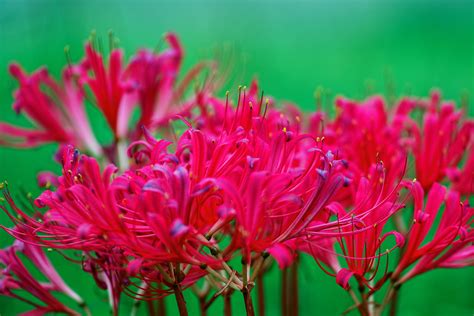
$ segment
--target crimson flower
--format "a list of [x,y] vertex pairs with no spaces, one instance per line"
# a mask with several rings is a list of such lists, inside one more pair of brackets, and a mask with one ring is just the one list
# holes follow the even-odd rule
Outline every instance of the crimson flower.
[[[407,241],[403,254],[392,277],[397,283],[402,283],[424,272],[437,268],[455,268],[474,265],[474,248],[473,244],[474,238],[474,208],[470,207],[467,201],[463,204],[457,191],[447,191],[445,187],[437,183],[433,184],[427,196],[426,203],[424,203],[424,191],[421,184],[417,181],[409,185],[414,201],[414,208],[412,225],[406,237]],[[404,274],[402,273],[415,263],[414,267]],[[433,238],[428,238],[428,233],[434,233]],[[439,224],[435,224],[436,218],[440,217]],[[444,210],[440,211],[443,204]]]
[[443,180],[450,168],[455,168],[464,156],[474,134],[474,122],[470,120],[463,120],[463,112],[456,109],[454,104],[450,102],[440,102],[440,94],[436,91],[431,94],[431,99],[423,104],[424,110],[423,122],[422,127],[409,119],[406,123],[413,138],[413,143],[411,146],[415,159],[416,177],[426,191],[436,182]]
[[[55,312],[64,313],[70,315],[80,315],[79,313],[71,309],[65,305],[53,295],[53,291],[62,293],[68,296],[72,299],[87,312],[89,312],[82,298],[77,294],[65,283],[40,247],[17,240],[13,246],[0,250],[0,294],[21,300],[34,306],[34,309],[21,315],[43,315],[47,313]],[[42,274],[47,279],[47,283],[38,281],[37,276],[33,276],[21,258],[17,253],[22,253]],[[19,294],[20,291],[26,291],[44,304],[43,306]]]

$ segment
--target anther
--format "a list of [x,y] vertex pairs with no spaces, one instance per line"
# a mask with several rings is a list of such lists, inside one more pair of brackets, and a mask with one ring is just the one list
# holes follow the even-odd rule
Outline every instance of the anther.
[[212,247],[211,246],[210,251],[213,256],[217,256],[218,254],[218,250],[216,249],[218,248]]

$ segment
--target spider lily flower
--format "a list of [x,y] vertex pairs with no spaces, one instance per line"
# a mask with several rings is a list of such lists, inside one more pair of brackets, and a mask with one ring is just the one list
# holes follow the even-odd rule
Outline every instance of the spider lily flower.
[[124,77],[125,69],[123,59],[123,51],[119,49],[113,49],[110,53],[107,64],[101,53],[96,50],[90,41],[85,48],[86,56],[84,60],[80,65],[78,73],[83,84],[87,84],[90,88],[94,96],[96,104],[103,114],[115,138],[125,137],[128,127],[130,116],[137,100],[137,96],[132,86]]
[[34,129],[19,127],[6,123],[0,123],[0,133],[1,137],[0,144],[9,146],[28,147],[37,146],[45,143],[54,142],[62,144],[70,143],[95,155],[99,155],[102,151],[90,127],[83,103],[83,92],[73,73],[73,67],[67,67],[63,72],[62,83],[58,83],[51,78],[46,69],[41,69],[28,76],[17,64],[11,64],[10,73],[16,78],[20,85],[14,96],[15,100],[13,107],[17,113],[23,113],[33,123]]
[[[150,267],[158,265],[168,266],[170,262],[199,267],[203,264],[220,268],[220,260],[201,251],[203,246],[210,247],[211,243],[204,236],[208,230],[202,231],[193,228],[193,224],[199,222],[196,218],[201,213],[199,207],[205,209],[207,204],[194,202],[199,196],[198,188],[190,187],[187,171],[181,167],[168,167],[164,165],[150,165],[143,168],[128,172],[111,182],[111,177],[116,169],[112,166],[106,167],[102,174],[95,159],[81,155],[71,147],[66,147],[63,153],[63,175],[58,179],[59,185],[55,192],[45,191],[36,201],[37,207],[47,207],[46,213],[39,216],[39,220],[30,216],[18,208],[7,194],[6,197],[17,216],[10,214],[11,219],[20,227],[35,229],[35,243],[54,248],[65,249],[76,249],[84,252],[84,270],[92,274],[99,287],[108,290],[111,304],[115,313],[117,311],[121,292],[131,285],[127,267],[133,258],[140,258],[144,263],[135,276],[167,283],[171,287],[167,274],[171,272],[166,268],[158,274],[150,272]],[[191,268],[191,273],[178,282],[184,286],[190,286],[197,274],[202,276],[203,271]],[[20,239],[24,238],[19,232],[6,229],[9,233]]]
[[[31,147],[53,142],[63,145],[70,144],[83,151],[96,157],[105,157],[111,162],[117,162],[122,168],[126,164],[119,153],[126,151],[127,144],[141,138],[140,127],[154,128],[166,125],[178,114],[187,116],[197,104],[213,98],[212,93],[216,86],[209,83],[192,97],[187,98],[186,93],[191,82],[197,78],[206,68],[215,74],[215,64],[210,62],[199,63],[185,76],[181,82],[177,80],[183,57],[183,50],[176,35],[170,33],[165,36],[170,48],[162,52],[140,51],[127,64],[124,59],[122,50],[112,48],[109,55],[105,56],[90,42],[85,45],[85,58],[77,65],[68,64],[59,83],[50,77],[45,69],[41,69],[30,75],[25,74],[17,64],[10,65],[10,72],[21,84],[15,95],[14,111],[21,112],[34,124],[33,128],[25,128],[6,123],[0,123],[0,145],[23,147]],[[91,97],[91,101],[100,109],[114,137],[114,142],[110,147],[99,144],[91,128],[85,109],[85,97]],[[141,117],[135,126],[130,126],[132,111],[137,106],[141,107]]]
[[98,286],[108,291],[113,312],[117,313],[121,293],[128,281],[126,270],[128,259],[120,247],[121,241],[129,238],[120,217],[120,213],[114,202],[113,193],[110,188],[111,177],[117,168],[111,166],[107,167],[102,174],[96,160],[86,156],[82,156],[70,146],[66,146],[62,152],[63,174],[57,180],[59,184],[56,191],[45,190],[35,201],[36,207],[47,209],[44,215],[37,210],[33,215],[28,214],[17,206],[7,191],[3,193],[12,211],[2,208],[16,225],[15,229],[3,228],[17,239],[21,241],[55,249],[73,249],[82,251],[84,256],[84,270],[92,274]]
[[[303,134],[298,135],[298,130],[293,131],[292,126],[281,112],[274,111],[260,112],[249,103],[241,101],[240,108],[236,108],[232,119],[226,121],[223,132],[220,137],[214,138],[208,143],[200,131],[191,131],[179,142],[177,152],[178,158],[185,148],[190,148],[191,154],[189,164],[192,175],[198,179],[205,179],[217,189],[217,193],[221,195],[225,205],[235,213],[236,226],[232,247],[242,248],[244,260],[248,264],[253,252],[259,253],[298,236],[318,214],[333,195],[343,184],[344,180],[338,171],[338,162],[333,160],[332,155],[312,146],[319,146],[311,136]],[[247,99],[245,93],[241,99]],[[205,150],[196,151],[200,147]]]
[[168,111],[173,97],[173,87],[177,79],[178,72],[182,61],[183,52],[180,44],[176,37],[172,34],[167,34],[166,39],[172,47],[167,51],[161,54],[157,54],[147,50],[141,50],[133,57],[127,69],[127,76],[136,82],[141,108],[142,110],[139,124],[149,128],[150,122],[160,121]]
[[[109,238],[108,231],[120,231],[123,227],[117,217],[118,212],[113,201],[112,194],[109,189],[111,177],[117,169],[110,164],[101,175],[99,164],[95,159],[82,155],[76,150],[69,146],[64,149],[62,157],[63,173],[58,179],[59,184],[56,191],[45,190],[35,201],[36,207],[47,208],[46,212],[42,217],[40,222],[28,218],[27,214],[21,213],[22,221],[17,225],[32,225],[38,232],[44,234],[38,236],[46,245],[56,248],[71,248],[81,250],[95,250],[97,246],[113,243]],[[101,216],[97,216],[98,212]]]
[[[242,93],[236,109],[228,108],[222,134],[218,137],[210,136],[199,130],[188,129],[178,141],[176,152],[176,158],[185,169],[189,171],[190,185],[203,187],[197,192],[210,192],[223,201],[223,209],[231,210],[235,214],[236,226],[232,247],[225,251],[232,252],[234,247],[243,247],[245,260],[249,260],[253,251],[261,252],[274,245],[291,239],[301,233],[343,183],[344,179],[337,171],[339,162],[335,161],[330,153],[325,153],[318,148],[310,150],[312,145],[317,147],[317,142],[308,135],[298,135],[298,129],[292,130],[293,126],[280,111],[270,110],[266,115],[261,104],[254,107],[250,100],[257,96],[255,86],[250,89],[248,100],[246,92]],[[216,211],[215,206],[209,209],[201,208],[200,215],[202,223],[214,223],[229,212]],[[160,142],[153,141],[158,151],[148,150],[148,154],[163,152]],[[174,192],[160,187],[165,192]],[[185,226],[189,223],[182,219]],[[259,194],[265,198],[258,198]],[[294,124],[298,123],[295,118]],[[160,205],[164,203],[153,203]]]
[[[174,118],[176,114],[189,112],[198,102],[197,96],[184,101],[184,95],[191,82],[197,78],[204,69],[210,69],[211,73],[216,71],[213,63],[205,62],[197,64],[194,68],[189,71],[182,81],[178,84],[178,76],[184,55],[182,47],[177,36],[172,33],[167,33],[165,39],[169,45],[169,49],[159,53],[146,50],[141,50],[136,53],[128,64],[123,65],[123,54],[121,50],[115,48],[110,54],[107,68],[102,55],[94,49],[93,45],[89,43],[86,47],[86,57],[81,66],[82,70],[81,78],[91,89],[94,94],[98,107],[101,109],[116,137],[121,138],[128,136],[130,120],[130,116],[134,106],[138,104],[141,109],[140,118],[136,126],[141,127],[154,128],[169,124],[169,120]],[[206,98],[212,91],[211,86],[206,84],[206,90],[199,92]],[[135,133],[140,132],[139,128],[135,128]],[[132,135],[135,139],[138,135]]]
[[[389,194],[384,194],[384,179],[385,171],[380,165],[371,167],[370,178],[361,178],[355,194],[354,206],[348,213],[341,204],[335,201],[328,205],[327,209],[337,217],[336,225],[330,225],[323,223],[318,225],[330,228],[330,231],[316,231],[314,227],[308,227],[308,234],[313,235],[312,239],[307,240],[309,251],[317,261],[322,261],[327,267],[332,268],[333,272],[324,272],[336,277],[337,283],[345,289],[349,288],[349,280],[353,275],[362,286],[366,286],[373,290],[377,289],[372,283],[376,278],[382,258],[388,256],[389,252],[395,248],[403,246],[404,242],[403,236],[396,231],[384,232],[384,228],[390,217],[404,206],[397,200],[399,187],[395,189]],[[347,263],[347,268],[342,268],[334,262],[337,255],[334,251],[333,241],[342,249],[342,259]],[[395,238],[395,245],[388,250],[382,248],[386,239],[391,236]],[[382,279],[387,273],[386,268]],[[332,238],[330,243],[327,238]]]
[[[179,163],[178,158],[161,160],[154,157],[166,157],[166,144],[148,137],[150,151],[145,153],[151,153],[151,162],[137,169],[128,171],[113,181],[112,187],[121,219],[129,235],[120,243],[126,253],[134,258],[134,277],[140,279],[148,285],[147,295],[160,297],[174,292],[178,297],[182,290],[192,285],[210,271],[223,270],[222,263],[225,259],[215,255],[216,241],[211,238],[210,231],[215,227],[219,228],[222,223],[218,215],[220,200],[206,183],[194,181],[189,170]],[[164,289],[150,289],[152,281],[163,285]]]
[[[412,192],[414,203],[414,209],[412,225],[406,237],[407,241],[402,256],[391,278],[400,284],[420,274],[436,268],[456,268],[474,265],[474,209],[466,203],[462,203],[459,193],[455,191],[449,191],[443,186],[437,183],[433,184],[427,196],[426,203],[424,203],[424,191],[420,182],[414,182],[408,187]],[[434,235],[430,241],[428,238],[428,234],[434,231]],[[439,224],[434,224],[437,216],[441,217]],[[404,273],[412,264],[416,265],[405,273]],[[440,215],[440,210],[444,204],[444,210]]]
[[[146,50],[139,51],[132,59],[127,68],[125,76],[131,79],[138,93],[138,99],[141,109],[141,114],[138,126],[144,126],[148,128],[163,125],[167,125],[169,120],[176,114],[190,111],[192,107],[196,105],[198,101],[198,96],[184,101],[186,91],[192,81],[200,75],[204,69],[208,69],[212,72],[216,71],[213,63],[205,62],[199,63],[190,70],[184,77],[182,81],[178,83],[178,76],[182,63],[184,52],[177,36],[173,33],[169,33],[164,37],[170,48],[159,54]],[[211,89],[199,92],[205,97],[213,90]]]
[[444,102],[440,104],[440,95],[435,91],[425,106],[425,112],[423,118],[423,123],[421,126],[412,122],[408,127],[409,132],[413,135],[412,151],[415,158],[416,177],[426,191],[436,182],[443,180],[450,168],[455,168],[464,156],[474,134],[474,122],[470,120],[463,120],[462,111],[457,111],[454,104],[449,102]]
[[397,123],[402,114],[396,112],[393,116],[387,111],[384,100],[378,96],[374,96],[361,103],[356,102],[342,98],[335,100],[339,115],[325,129],[326,142],[327,146],[334,146],[333,151],[338,153],[339,157],[348,161],[350,170],[354,173],[353,178],[356,185],[359,177],[368,175],[373,165],[382,161],[387,171],[385,178],[386,190],[390,191],[405,172],[404,168],[406,156],[406,151],[401,143],[402,125]]
[[[64,313],[68,315],[81,315],[65,305],[54,296],[52,294],[53,291],[58,291],[68,296],[77,302],[81,307],[85,307],[84,301],[72,290],[65,283],[45,255],[42,249],[37,246],[29,245],[16,240],[14,245],[4,249],[0,250],[0,294],[21,300],[34,306],[34,310],[28,312],[21,315],[43,315],[49,313]],[[48,282],[42,282],[30,273],[30,269],[26,267],[24,263],[17,252],[22,252],[46,278]],[[20,295],[19,291],[26,291],[45,305],[42,305]]]
[[192,185],[187,169],[180,166],[172,167],[164,165],[150,165],[134,171],[127,172],[116,180],[113,186],[118,202],[118,207],[127,230],[134,236],[125,244],[129,252],[138,258],[142,258],[157,264],[167,264],[171,262],[187,264],[198,266],[202,264],[215,265],[217,261],[214,257],[202,254],[200,250],[203,246],[212,247],[211,243],[204,238],[210,225],[205,217],[206,208],[214,206],[215,202],[207,202],[199,196],[208,192]]

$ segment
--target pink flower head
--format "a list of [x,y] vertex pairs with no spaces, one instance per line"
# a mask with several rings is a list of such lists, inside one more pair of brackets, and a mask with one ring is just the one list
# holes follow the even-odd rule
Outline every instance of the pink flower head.
[[339,156],[347,161],[350,169],[354,174],[355,184],[359,177],[368,175],[371,168],[376,164],[382,162],[386,170],[384,181],[386,190],[392,190],[405,172],[406,151],[401,142],[402,126],[397,124],[400,114],[396,113],[392,117],[386,108],[384,100],[378,96],[374,96],[360,103],[342,98],[336,100],[338,114],[335,120],[325,128],[326,144],[333,147],[333,151],[337,152]]
[[[64,313],[70,315],[81,315],[59,301],[52,293],[54,291],[60,292],[68,296],[77,302],[80,306],[85,307],[84,301],[72,290],[65,283],[47,258],[42,249],[36,246],[16,241],[14,245],[0,251],[0,294],[16,298],[33,305],[35,309],[23,315],[41,315],[54,312]],[[46,278],[47,282],[40,281],[30,273],[30,269],[26,267],[19,255],[18,252],[22,252]],[[40,301],[43,305],[34,302],[20,295],[20,291],[26,291]]]
[[127,84],[124,78],[123,52],[119,49],[113,49],[110,53],[107,64],[101,53],[97,51],[90,41],[85,48],[86,56],[80,67],[80,72],[81,81],[89,86],[94,96],[97,105],[105,117],[115,137],[124,137],[127,130],[129,117],[136,102],[136,96],[133,92],[133,87]]
[[426,191],[436,182],[443,180],[450,168],[455,168],[464,156],[474,134],[474,122],[469,120],[464,121],[462,115],[463,111],[457,111],[454,104],[450,102],[444,102],[440,104],[440,93],[434,92],[429,101],[424,104],[423,126],[420,126],[412,121],[408,128],[413,136],[412,152],[415,158],[416,177]]
[[[413,182],[409,187],[412,192],[414,203],[414,209],[412,225],[406,237],[407,243],[397,267],[392,277],[402,283],[417,275],[433,269],[442,267],[451,268],[474,265],[474,209],[467,202],[462,204],[458,191],[448,191],[444,187],[435,182],[427,195],[426,203],[423,202],[424,192],[421,183]],[[415,262],[415,266],[404,275],[401,274]],[[435,227],[435,221],[439,214],[441,220]],[[430,232],[434,233],[432,239],[427,238]],[[444,211],[439,211],[444,204]]]
[[[167,33],[165,39],[171,48],[159,54],[148,50],[141,50],[132,58],[126,72],[126,76],[135,83],[138,94],[141,111],[139,126],[143,126],[150,127],[150,123],[155,123],[162,122],[170,113],[172,104],[176,98],[181,98],[188,81],[178,88],[180,95],[175,95],[175,86],[183,58],[183,49],[176,35],[172,33]],[[200,64],[197,68],[197,70],[189,80],[192,80],[203,66]],[[182,109],[174,109],[176,113]]]
[[192,264],[198,266],[202,264],[215,264],[216,260],[212,257],[201,254],[199,250],[203,245],[211,246],[205,236],[211,224],[205,216],[206,209],[215,205],[212,201],[206,202],[206,196],[200,196],[208,192],[197,186],[192,184],[187,170],[180,166],[150,165],[133,171],[127,172],[115,180],[113,186],[122,218],[127,230],[134,236],[124,244],[128,251],[138,258],[157,264],[167,264],[173,262]]
[[65,146],[62,155],[63,173],[58,179],[58,187],[56,191],[45,190],[35,201],[36,207],[47,209],[44,215],[37,210],[32,215],[20,209],[11,198],[7,190],[3,193],[13,212],[13,213],[2,207],[18,228],[12,229],[4,228],[12,235],[26,244],[32,243],[57,249],[72,249],[84,251],[83,266],[84,270],[92,274],[99,287],[108,290],[113,311],[117,312],[121,292],[128,284],[128,277],[126,269],[129,260],[121,247],[122,240],[129,239],[125,226],[122,222],[110,186],[111,177],[117,168],[108,166],[102,174],[96,159],[81,155],[70,146]]
[[[345,211],[342,205],[337,202],[333,202],[327,207],[337,218],[337,225],[332,225],[332,232],[313,232],[313,235],[323,237],[331,237],[333,242],[337,242],[342,250],[342,257],[347,264],[347,268],[341,268],[334,262],[336,255],[333,246],[324,239],[318,239],[308,240],[310,253],[314,256],[316,260],[320,260],[335,271],[326,273],[335,276],[338,284],[347,289],[350,278],[354,275],[360,284],[375,290],[374,286],[369,283],[376,278],[382,258],[388,256],[390,251],[397,247],[404,246],[404,237],[396,231],[384,232],[384,227],[391,216],[403,207],[398,198],[399,186],[394,189],[388,194],[384,193],[385,172],[380,163],[371,169],[369,178],[361,178],[357,187],[353,209],[349,212]],[[385,240],[391,236],[395,237],[395,245],[389,249],[384,248]],[[385,271],[382,278],[386,276],[387,271],[384,267]]]
[[75,145],[96,155],[100,154],[101,150],[91,130],[85,111],[83,101],[83,94],[74,77],[72,68],[66,68],[63,72],[62,84],[55,82],[49,75],[45,69],[41,69],[29,76],[16,64],[12,64],[9,71],[18,81],[20,86],[15,95],[14,110],[18,113],[23,112],[34,125],[33,129],[18,127],[5,123],[0,123],[1,144],[24,147],[36,146],[47,142],[70,143]]
[[208,183],[222,200],[227,213],[235,214],[235,226],[232,236],[232,248],[241,248],[244,261],[249,262],[253,252],[260,253],[268,249],[279,260],[285,256],[284,252],[276,251],[282,247],[276,246],[300,235],[311,222],[319,215],[326,204],[344,182],[344,177],[339,173],[340,164],[331,153],[320,149],[317,141],[309,135],[299,133],[299,112],[289,111],[287,116],[284,112],[264,107],[256,92],[257,86],[253,84],[248,93],[242,90],[236,109],[226,105],[221,135],[217,136],[211,135],[206,140],[205,133],[191,130],[180,139],[177,151],[178,158],[189,150],[191,156],[187,159],[193,180]]

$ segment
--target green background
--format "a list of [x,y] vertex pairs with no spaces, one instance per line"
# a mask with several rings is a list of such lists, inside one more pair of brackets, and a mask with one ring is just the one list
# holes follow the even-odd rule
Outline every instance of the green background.
[[[120,43],[129,57],[138,47],[155,47],[165,31],[176,31],[181,38],[186,54],[184,69],[188,69],[200,59],[213,57],[216,50],[230,49],[236,56],[233,62],[234,80],[228,89],[247,82],[256,75],[266,93],[281,99],[293,101],[308,111],[314,108],[313,90],[320,84],[334,92],[356,98],[364,98],[369,84],[375,92],[385,93],[387,80],[394,82],[397,94],[410,93],[425,96],[432,87],[440,87],[447,98],[458,100],[466,92],[472,96],[474,92],[474,6],[472,1],[254,1],[171,1],[167,2],[113,1],[22,1],[0,0],[0,119],[23,124],[24,120],[17,118],[11,110],[12,93],[17,84],[7,74],[7,65],[12,61],[18,61],[29,71],[45,64],[56,76],[65,63],[64,46],[69,44],[73,61],[81,59],[83,43],[93,28],[105,38],[110,28],[120,39]],[[401,315],[474,315],[474,269],[430,272],[407,284],[401,294]],[[300,307],[301,315],[338,315],[351,304],[347,294],[335,284],[334,280],[318,270],[310,259],[302,261]],[[36,193],[35,175],[38,170],[59,168],[50,160],[55,146],[47,146],[37,149],[19,151],[0,147],[0,180],[8,180],[13,193],[19,193],[21,188]],[[107,315],[106,296],[94,289],[90,278],[58,259],[60,270],[65,272],[65,279],[87,300],[95,315]],[[278,292],[279,274],[274,268],[266,281],[269,316],[279,314]],[[23,304],[0,297],[0,315],[15,315],[26,308]],[[3,231],[0,235],[0,245],[7,245],[11,240]],[[195,311],[195,302],[189,297],[190,311]],[[219,314],[221,306],[216,306],[209,314]],[[128,314],[129,302],[125,301],[123,315]],[[237,295],[234,306],[242,301]],[[474,109],[471,105],[469,111],[472,117]],[[2,213],[0,221],[7,223]],[[174,301],[167,304],[174,309]],[[244,310],[236,309],[238,315]]]

